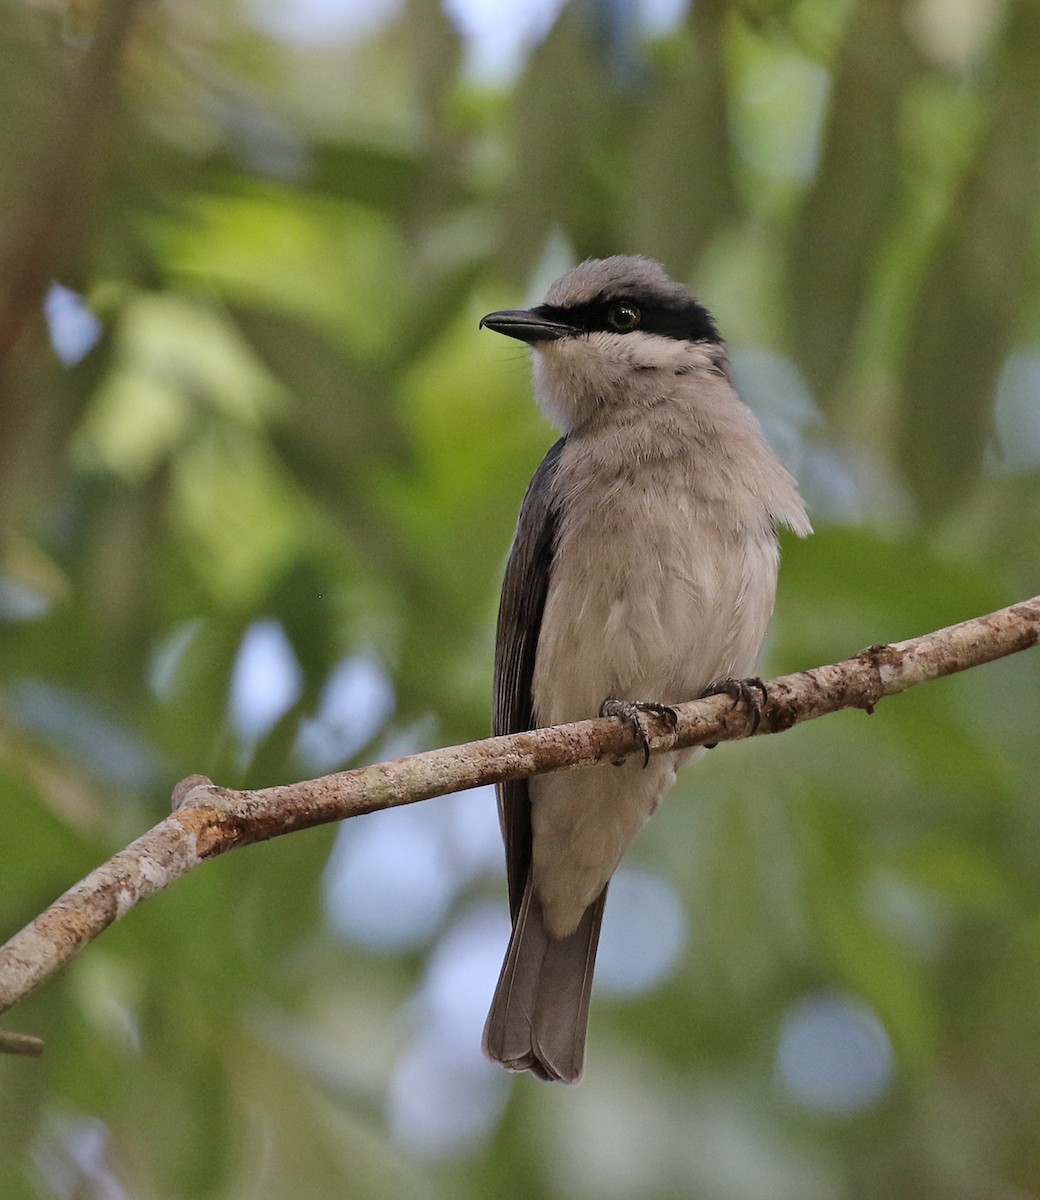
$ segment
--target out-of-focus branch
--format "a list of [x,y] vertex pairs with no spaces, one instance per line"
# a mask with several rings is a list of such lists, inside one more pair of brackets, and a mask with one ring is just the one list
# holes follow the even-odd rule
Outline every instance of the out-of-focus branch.
[[82,222],[74,217],[91,201],[93,189],[84,186],[98,152],[98,129],[111,103],[124,50],[140,0],[104,0],[88,44],[71,75],[53,121],[39,148],[36,164],[27,164],[28,177],[20,209],[5,223],[0,262],[0,391],[13,349],[28,322],[40,312],[44,294],[64,256],[69,237],[82,232]]
[[43,1044],[42,1040],[31,1035],[27,1035],[10,1032],[0,1031],[0,1053],[30,1057],[39,1057],[43,1051]]
[[[82,880],[0,948],[0,1012],[10,1008],[50,976],[98,934],[144,899],[210,858],[239,847],[304,828],[414,802],[476,786],[614,759],[642,750],[642,744],[625,724],[612,717],[595,719],[430,751],[304,782],[241,792],[217,786],[203,776],[190,776],[174,788],[172,814]],[[1040,596],[1022,603],[908,641],[871,647],[852,658],[770,681],[758,724],[746,705],[721,694],[679,705],[674,729],[661,720],[651,727],[653,752],[782,731],[825,714],[849,708],[871,710],[884,696],[1033,647],[1040,639]]]

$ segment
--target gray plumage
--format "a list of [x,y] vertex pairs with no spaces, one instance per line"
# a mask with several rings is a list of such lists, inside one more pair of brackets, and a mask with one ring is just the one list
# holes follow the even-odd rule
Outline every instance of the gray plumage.
[[[490,314],[481,324],[533,345],[535,398],[564,434],[543,459],[525,497],[503,584],[497,633],[493,730],[498,734],[594,717],[606,698],[677,703],[697,697],[715,680],[747,676],[754,666],[773,606],[778,565],[777,525],[785,524],[802,536],[812,531],[794,481],[763,440],[757,422],[730,385],[726,351],[709,313],[651,260],[622,256],[584,262],[555,283],[538,308]],[[508,1068],[570,1083],[581,1077],[594,961],[609,880],[626,849],[684,763],[703,751],[656,754],[644,770],[642,757],[504,784],[498,790],[514,930],[484,1032],[485,1053]]]

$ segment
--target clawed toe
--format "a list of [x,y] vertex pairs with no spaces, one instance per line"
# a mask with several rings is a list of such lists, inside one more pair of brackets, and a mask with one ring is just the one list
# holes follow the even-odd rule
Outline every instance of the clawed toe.
[[[603,701],[600,710],[600,715],[617,717],[626,723],[633,733],[641,742],[644,753],[644,769],[649,763],[651,751],[650,731],[644,714],[652,714],[664,720],[673,730],[676,726],[678,718],[674,708],[666,704],[649,701],[634,701],[608,698]],[[615,765],[622,765],[625,759],[615,760]]]
[[701,694],[701,698],[722,694],[730,696],[735,709],[741,702],[745,705],[751,716],[751,733],[756,732],[761,722],[763,705],[768,701],[768,691],[762,679],[758,677],[749,677],[744,679],[727,678],[712,682]]

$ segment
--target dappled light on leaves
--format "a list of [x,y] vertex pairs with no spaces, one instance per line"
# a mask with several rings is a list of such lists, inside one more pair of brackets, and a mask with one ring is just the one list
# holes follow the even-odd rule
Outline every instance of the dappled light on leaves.
[[786,1013],[782,1021],[776,1056],[778,1080],[793,1100],[811,1113],[823,1117],[851,1117],[873,1106],[883,1097],[890,1083],[893,1070],[893,1052],[883,1026],[867,1007],[847,997],[816,995],[802,998]]
[[647,872],[621,868],[611,881],[610,902],[605,915],[597,961],[598,994],[606,996],[630,996],[653,990],[676,970],[686,943],[686,920],[680,897],[666,881]]
[[[711,309],[729,344],[735,382],[808,497],[817,536],[784,542],[778,601],[762,674],[802,670],[1035,595],[1040,557],[1040,9],[1030,0],[640,0],[477,0],[43,4],[16,1],[0,8],[0,909],[7,933],[168,812],[172,783],[198,772],[230,787],[262,787],[487,735],[496,596],[524,488],[554,435],[531,403],[528,354],[477,332],[482,313],[530,302],[581,256],[639,252],[657,257]],[[904,1200],[1040,1194],[1039,845],[1040,673],[1027,653],[789,733],[718,748],[687,775],[627,856],[608,903],[586,1080],[556,1091],[494,1070],[480,1058],[480,1028],[507,934],[496,798],[483,788],[223,855],[130,915],[10,1016],[47,1043],[41,1063],[0,1056],[0,1197],[10,1200],[72,1196],[326,1198],[830,1200],[879,1195]]]

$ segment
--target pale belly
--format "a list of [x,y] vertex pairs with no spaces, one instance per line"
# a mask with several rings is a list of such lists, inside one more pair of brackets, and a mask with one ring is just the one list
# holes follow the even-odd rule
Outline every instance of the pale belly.
[[[677,703],[697,697],[712,681],[729,676],[743,677],[753,670],[774,601],[778,554],[771,527],[754,537],[735,531],[724,532],[689,513],[679,526],[684,535],[676,545],[674,520],[612,530],[613,536],[582,536],[585,530],[563,530],[543,616],[533,686],[538,723],[548,725],[596,716],[605,697]],[[553,936],[566,936],[609,879],[624,852],[674,779],[677,767],[696,752],[656,755],[646,769],[638,755],[617,768],[610,764],[534,778],[531,783],[534,885]]]
[[684,536],[679,544],[641,532],[611,539],[574,536],[560,540],[544,610],[533,681],[533,695],[539,723],[547,725],[595,716],[606,697],[677,702],[697,697],[708,684],[722,677],[746,675],[753,669],[774,603],[778,554],[771,528],[752,538],[737,531],[724,532],[689,519],[681,525]]

